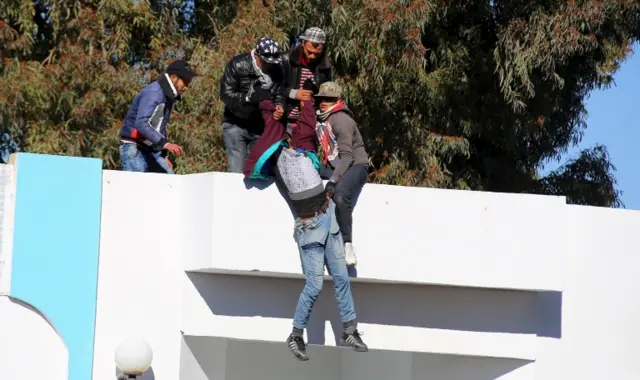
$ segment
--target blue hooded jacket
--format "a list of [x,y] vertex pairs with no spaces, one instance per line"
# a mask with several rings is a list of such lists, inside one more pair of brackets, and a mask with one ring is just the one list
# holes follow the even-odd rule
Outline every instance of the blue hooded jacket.
[[165,72],[158,80],[147,85],[134,99],[122,123],[120,135],[123,139],[132,141],[149,148],[154,151],[161,151],[166,143],[166,127],[170,118],[170,114],[175,103],[180,97],[169,77]]

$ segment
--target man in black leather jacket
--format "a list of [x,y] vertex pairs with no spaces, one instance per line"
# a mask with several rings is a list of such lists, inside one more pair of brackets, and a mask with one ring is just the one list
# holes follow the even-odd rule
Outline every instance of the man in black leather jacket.
[[281,93],[286,99],[285,113],[287,130],[290,132],[292,127],[295,126],[299,113],[299,106],[301,101],[306,101],[312,98],[313,92],[302,88],[307,79],[311,79],[315,84],[317,89],[323,83],[333,81],[332,66],[327,58],[326,45],[326,33],[321,29],[317,27],[310,27],[300,37],[301,43],[289,51],[282,54],[282,63],[285,83],[281,88]]
[[225,106],[223,118],[223,134],[228,162],[227,172],[242,173],[246,159],[253,145],[263,132],[264,124],[258,105],[262,100],[271,99],[277,108],[275,114],[279,119],[283,115],[284,98],[280,89],[283,78],[281,63],[282,50],[277,42],[271,38],[265,37],[259,40],[256,47],[249,52],[237,55],[228,62],[223,76],[220,81],[220,96]]

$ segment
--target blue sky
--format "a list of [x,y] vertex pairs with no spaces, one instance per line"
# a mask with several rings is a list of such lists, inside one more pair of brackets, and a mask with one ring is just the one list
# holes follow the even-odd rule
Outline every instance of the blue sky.
[[618,189],[623,191],[622,200],[626,208],[640,210],[640,63],[640,44],[636,44],[634,48],[635,54],[628,58],[614,76],[615,84],[607,89],[592,92],[586,102],[586,107],[588,111],[587,128],[580,144],[570,149],[566,157],[559,163],[552,162],[545,166],[545,171],[553,169],[572,157],[577,157],[579,152],[584,149],[599,143],[607,147],[612,161],[617,170]]

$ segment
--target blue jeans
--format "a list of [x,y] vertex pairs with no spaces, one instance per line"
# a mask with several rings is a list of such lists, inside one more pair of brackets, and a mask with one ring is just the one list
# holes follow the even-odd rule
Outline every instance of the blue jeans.
[[329,274],[333,277],[335,295],[340,313],[342,322],[350,322],[355,320],[356,316],[345,259],[344,245],[335,215],[335,205],[331,200],[326,212],[315,217],[303,220],[296,217],[294,236],[298,245],[303,270],[306,280],[305,286],[300,296],[294,316],[293,327],[303,330],[307,325],[313,307],[322,288],[324,273],[324,265],[326,264]]
[[131,143],[121,143],[119,150],[120,154],[120,161],[124,171],[137,172],[152,172],[159,173],[174,174],[173,170],[168,165],[165,161],[160,152],[147,151],[140,148],[137,144]]
[[258,139],[259,139],[260,135],[250,132],[246,129],[231,123],[225,122],[223,124],[223,136],[227,157],[227,171],[234,173],[242,173],[244,168],[245,163],[251,149]]

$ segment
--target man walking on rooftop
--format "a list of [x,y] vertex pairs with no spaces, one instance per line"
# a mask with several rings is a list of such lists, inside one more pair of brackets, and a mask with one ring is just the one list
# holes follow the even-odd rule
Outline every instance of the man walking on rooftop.
[[119,151],[121,164],[124,171],[143,172],[155,172],[173,174],[172,166],[167,157],[167,152],[179,157],[183,152],[182,147],[167,141],[166,136],[166,128],[174,105],[182,96],[187,89],[191,81],[197,74],[191,70],[187,62],[180,60],[176,60],[168,66],[166,73],[162,74],[159,79],[146,86],[134,99],[122,123],[120,133],[121,143]]

